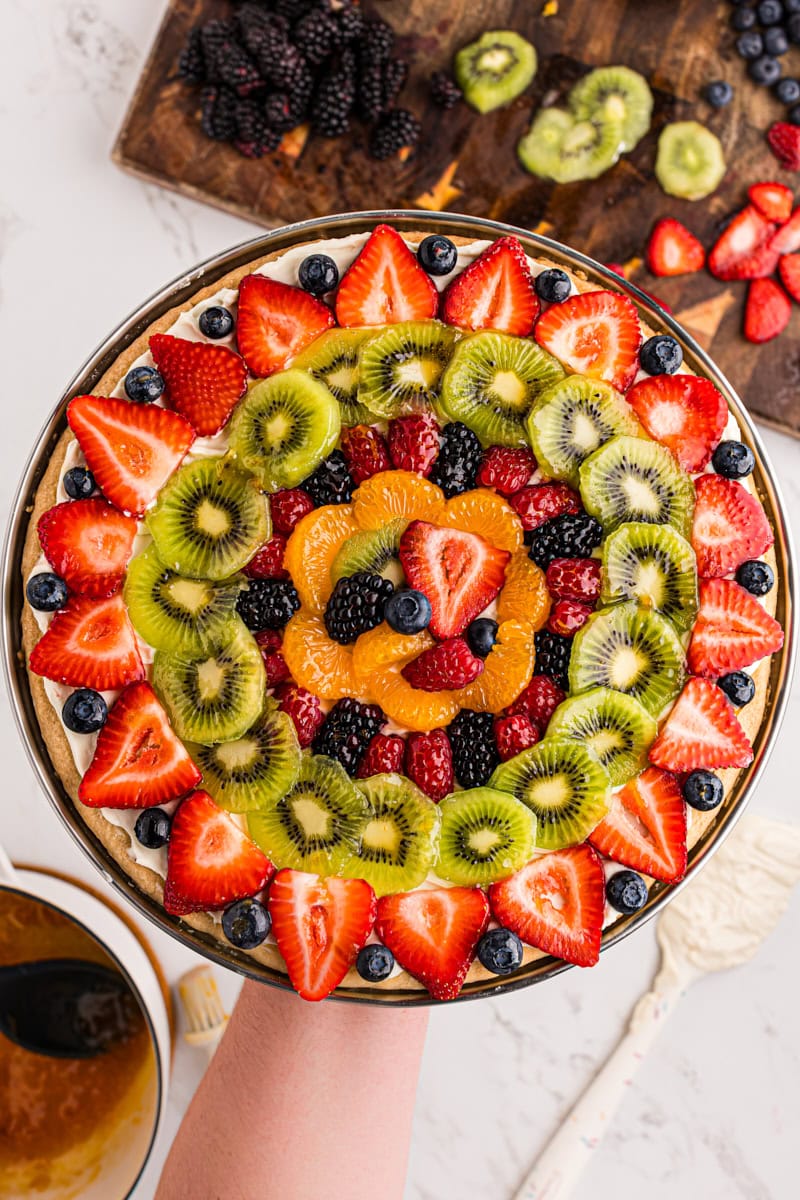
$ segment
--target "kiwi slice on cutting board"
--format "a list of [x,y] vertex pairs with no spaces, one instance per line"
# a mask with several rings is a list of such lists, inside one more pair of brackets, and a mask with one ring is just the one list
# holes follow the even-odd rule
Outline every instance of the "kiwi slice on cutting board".
[[440,822],[438,806],[418,789],[411,781],[400,775],[380,774],[356,783],[366,803],[367,812],[360,825],[358,852],[342,865],[341,873],[351,877],[362,878],[369,882],[378,896],[412,889],[424,881],[434,862]]
[[376,574],[392,580],[396,585],[401,582],[403,575],[398,556],[400,540],[409,520],[398,518],[388,522],[378,529],[358,532],[347,538],[334,558],[331,568],[331,577],[333,584],[360,571]]
[[570,112],[550,107],[539,110],[530,128],[517,144],[517,154],[524,168],[532,174],[561,184],[597,178],[615,164],[621,152],[622,127],[620,123],[602,116],[597,116],[584,120],[576,120]]
[[628,521],[671,525],[686,537],[690,532],[695,500],[695,491],[691,478],[682,470],[669,450],[655,441],[623,435],[613,437],[584,461],[579,470],[580,492],[587,511],[599,520],[606,536]]
[[716,190],[723,178],[727,168],[721,143],[715,134],[697,121],[684,121],[668,124],[663,128],[659,137],[655,167],[655,175],[661,187],[667,194],[689,200],[698,200],[706,197]]
[[454,793],[440,803],[441,826],[435,871],[440,877],[455,884],[464,886],[485,885],[513,874],[530,860],[534,846],[535,819],[531,810],[509,793],[488,787],[480,787]]
[[362,345],[359,357],[359,377],[358,402],[378,416],[393,418],[431,407],[439,393],[442,375],[450,359],[458,334],[455,329],[435,320],[402,322],[387,327],[366,340]]
[[275,374],[255,384],[236,408],[229,425],[230,451],[243,466],[254,474],[268,492],[294,487],[310,474],[336,445],[341,425],[340,405],[328,387],[305,371],[294,368]]
[[460,341],[443,376],[439,405],[446,418],[462,422],[475,432],[484,445],[499,444],[514,446],[527,445],[526,423],[529,413],[547,387],[564,377],[564,371],[559,362],[532,341],[493,331],[472,334]]
[[369,329],[336,329],[325,331],[292,361],[292,367],[306,371],[329,389],[339,403],[341,414],[341,425],[348,426],[370,422],[374,417],[357,399],[359,380],[359,351],[364,342],[371,336],[373,331]]
[[626,152],[632,150],[649,129],[653,106],[653,96],[647,82],[641,74],[625,66],[610,66],[592,70],[570,89],[568,101],[571,111],[578,120],[590,120],[598,116],[617,122],[621,128],[621,151]]
[[607,773],[593,752],[586,746],[571,739],[548,736],[544,740],[496,768],[489,781],[489,786],[512,794],[530,808],[535,816],[535,846],[541,850],[554,850],[582,842],[608,812],[610,801],[610,783]]
[[207,745],[189,743],[186,747],[203,775],[203,786],[220,806],[231,812],[247,812],[268,806],[283,797],[294,784],[300,770],[301,753],[293,721],[287,713],[270,708],[246,734],[236,740]]
[[613,436],[624,434],[636,436],[643,433],[635,414],[623,397],[608,383],[577,375],[570,375],[544,390],[528,419],[527,428],[537,461],[548,476],[565,480],[577,488],[579,481],[579,467],[585,459]]
[[686,632],[693,626],[698,608],[698,584],[695,553],[689,542],[670,526],[633,522],[622,526],[606,539],[602,548],[601,603],[607,605],[626,600],[637,600],[641,605],[655,609],[668,618],[679,631]]
[[485,113],[512,101],[527,88],[535,76],[538,64],[536,51],[533,45],[519,34],[509,30],[489,30],[477,40],[461,48],[454,57],[454,73],[467,103],[481,113]]
[[238,616],[230,622],[226,635],[215,646],[199,655],[175,654],[159,650],[154,655],[152,683],[167,711],[176,734],[184,741],[211,744],[241,738],[255,723],[264,709],[266,678],[260,648]]
[[569,667],[570,693],[581,693],[596,687],[608,688],[632,696],[655,717],[679,694],[685,679],[685,655],[677,632],[665,617],[634,602],[628,602],[595,612],[575,636]]
[[248,813],[247,821],[249,834],[276,866],[308,871],[323,875],[340,874],[342,867],[358,848],[360,831],[367,811],[365,800],[339,762],[322,755],[302,754],[298,773],[292,785],[257,811]]
[[572,738],[585,744],[593,751],[608,774],[612,786],[621,786],[646,766],[648,749],[657,735],[657,721],[631,696],[608,688],[598,687],[566,700],[556,709],[548,726],[548,736]]

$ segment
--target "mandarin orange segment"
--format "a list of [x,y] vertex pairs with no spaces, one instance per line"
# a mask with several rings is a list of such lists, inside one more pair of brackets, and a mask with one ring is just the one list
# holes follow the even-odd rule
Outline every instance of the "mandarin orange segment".
[[488,489],[480,488],[454,497],[447,502],[444,517],[439,523],[482,536],[487,541],[496,547],[515,553],[523,545],[523,529],[518,516],[508,503],[498,494]]
[[321,614],[332,591],[331,566],[337,552],[345,540],[359,529],[353,518],[353,508],[349,505],[327,505],[311,512],[301,519],[289,538],[284,557],[284,565],[289,572],[302,602],[312,613]]
[[353,665],[356,675],[359,679],[368,677],[396,664],[402,664],[431,647],[434,643],[432,636],[425,631],[412,635],[403,635],[392,630],[384,621],[373,629],[360,635],[357,639],[353,648]]
[[362,529],[376,529],[399,517],[429,521],[435,523],[439,522],[444,511],[445,501],[443,491],[423,477],[411,471],[396,470],[377,473],[363,482],[354,494],[352,507],[355,520]]
[[302,609],[293,616],[285,627],[282,648],[283,657],[294,680],[320,698],[334,700],[349,696],[355,697],[360,693],[353,668],[353,654],[350,647],[340,645],[329,638],[322,618]]
[[529,621],[536,632],[543,627],[548,617],[551,605],[551,598],[546,584],[545,573],[529,558],[526,548],[514,554],[506,569],[505,582],[497,600],[497,619],[502,622],[515,619]]
[[496,643],[485,660],[483,673],[470,685],[451,693],[459,706],[479,711],[497,713],[509,705],[530,682],[534,664],[534,629],[528,621],[510,620],[500,623]]
[[426,692],[414,688],[401,676],[399,666],[372,675],[369,679],[370,698],[381,707],[389,718],[413,731],[426,732],[449,723],[458,712],[459,703],[452,691]]

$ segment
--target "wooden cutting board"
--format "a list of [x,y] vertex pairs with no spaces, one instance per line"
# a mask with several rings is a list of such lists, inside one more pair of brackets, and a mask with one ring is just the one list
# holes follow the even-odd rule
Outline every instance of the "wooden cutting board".
[[[726,24],[729,5],[703,0],[500,0],[377,0],[370,8],[388,19],[398,33],[398,51],[412,61],[411,77],[400,101],[424,117],[422,142],[405,162],[378,163],[366,156],[363,125],[345,140],[309,139],[297,154],[281,150],[262,160],[244,160],[233,147],[205,139],[198,124],[199,93],[177,81],[176,61],[192,24],[231,12],[226,0],[171,0],[112,154],[117,163],[131,172],[269,227],[339,211],[389,207],[445,208],[504,221],[546,233],[599,259],[622,262],[630,279],[665,299],[690,332],[707,348],[759,419],[800,437],[800,313],[780,339],[758,348],[740,336],[746,284],[721,284],[705,272],[684,278],[654,281],[640,261],[653,221],[668,214],[679,218],[709,246],[727,217],[744,202],[748,183],[770,178],[796,179],[779,168],[764,139],[764,130],[783,113],[777,101],[747,80]],[[636,149],[597,181],[556,186],[535,179],[518,167],[514,147],[540,102],[564,94],[587,67],[626,63],[648,76],[655,94],[654,125]],[[492,26],[518,29],[537,46],[540,67],[532,88],[509,107],[481,117],[462,104],[447,113],[434,108],[426,98],[429,73],[449,64],[455,49]],[[690,203],[665,196],[652,175],[658,131],[668,121],[690,117],[706,122],[722,139],[730,169],[719,191],[706,201]],[[705,82],[726,77],[735,87],[735,99],[727,109],[715,113],[699,96]],[[784,73],[800,74],[799,47],[784,58]]]

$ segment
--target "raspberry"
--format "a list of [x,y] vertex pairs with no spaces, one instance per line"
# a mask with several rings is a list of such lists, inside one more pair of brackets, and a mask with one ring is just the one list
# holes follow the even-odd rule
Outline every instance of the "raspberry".
[[355,488],[354,482],[350,474],[343,454],[338,450],[334,450],[304,482],[304,488],[317,506],[349,503]]
[[565,698],[565,693],[547,674],[538,674],[533,677],[528,685],[506,711],[509,716],[520,714],[526,715],[543,736],[546,731],[552,714]]
[[388,433],[388,451],[394,468],[417,472],[426,477],[430,472],[440,450],[440,428],[434,416],[426,411],[398,418],[390,422]]
[[538,729],[524,713],[501,717],[495,719],[494,730],[499,756],[502,761],[507,761],[539,741],[541,735]]
[[454,719],[447,730],[451,746],[455,777],[463,788],[479,787],[487,783],[499,761],[499,757],[493,731],[493,714],[463,709]]
[[286,545],[286,537],[281,534],[274,534],[271,539],[260,548],[244,569],[243,573],[250,578],[271,579],[289,579],[289,575],[284,567],[283,562]]
[[567,599],[559,599],[551,610],[547,623],[547,629],[556,634],[566,637],[572,637],[586,622],[593,611],[594,607]]
[[378,160],[387,159],[402,149],[413,147],[418,141],[421,130],[421,125],[417,117],[408,110],[400,108],[395,108],[386,113],[379,119],[370,136],[368,147],[370,156]]
[[451,638],[436,645],[425,651],[405,666],[400,672],[412,687],[429,692],[462,688],[473,682],[484,670],[483,660],[474,655],[463,638]]
[[536,462],[531,452],[525,448],[513,448],[496,445],[487,450],[477,475],[477,483],[484,487],[493,487],[504,496],[508,497],[519,491],[527,482],[536,467]]
[[281,629],[301,606],[298,594],[291,582],[272,579],[255,578],[250,581],[249,587],[239,594],[236,605],[237,611],[248,628],[254,632],[266,629]]
[[376,627],[383,619],[385,603],[394,592],[394,585],[390,580],[368,572],[359,572],[337,581],[325,610],[324,621],[329,636],[343,646],[356,641],[360,635]]
[[600,594],[601,580],[601,565],[599,560],[594,558],[558,558],[551,561],[546,570],[546,582],[548,590],[554,598],[578,601],[590,605],[595,604]]
[[280,709],[289,714],[294,723],[301,748],[306,748],[311,745],[325,718],[325,714],[320,707],[320,699],[307,690],[293,683],[279,685],[275,693]]
[[445,109],[450,109],[463,97],[463,93],[449,73],[445,71],[438,71],[433,73],[430,80],[430,97],[434,104]]
[[551,520],[534,530],[529,549],[529,558],[544,571],[555,558],[585,558],[590,556],[593,549],[599,546],[602,540],[603,532],[600,523],[593,517],[585,513],[572,514],[566,513]]
[[314,502],[308,493],[299,488],[278,490],[270,497],[270,509],[274,531],[289,535],[302,518],[314,509]]
[[438,801],[454,790],[454,777],[451,746],[446,732],[442,729],[435,729],[428,733],[410,733],[406,741],[405,773],[420,789],[434,801]]
[[336,703],[327,715],[313,743],[313,752],[333,758],[340,762],[351,776],[355,774],[370,742],[386,723],[385,713],[376,705],[366,705],[350,698],[344,698]]
[[441,441],[439,453],[430,475],[431,481],[441,488],[448,499],[474,487],[476,477],[483,455],[482,447],[476,434],[460,421],[446,424],[441,433]]
[[390,773],[398,773],[402,771],[405,752],[405,741],[400,735],[389,735],[377,734],[370,742],[357,770],[357,777],[363,779],[377,774]]
[[549,675],[557,685],[565,691],[569,689],[568,671],[572,645],[572,639],[545,629],[537,631],[534,636],[535,654],[534,674]]
[[524,487],[510,498],[509,502],[519,516],[524,530],[533,530],[551,519],[566,513],[580,513],[582,506],[579,495],[564,483],[550,483]]
[[359,484],[373,475],[391,468],[389,453],[385,439],[377,428],[366,425],[358,425],[341,430],[340,442],[351,476],[355,483]]
[[282,640],[280,632],[276,630],[263,630],[255,635],[255,639],[261,651],[266,673],[268,686],[274,687],[287,681],[291,675],[280,651]]

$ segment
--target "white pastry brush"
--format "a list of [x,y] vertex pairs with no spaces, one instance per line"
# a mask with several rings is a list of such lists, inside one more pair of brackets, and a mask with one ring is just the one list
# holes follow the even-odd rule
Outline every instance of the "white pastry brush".
[[211,1057],[225,1029],[228,1020],[212,969],[206,965],[200,965],[185,973],[178,981],[177,987],[187,1026],[184,1036],[188,1044],[205,1048]]

